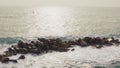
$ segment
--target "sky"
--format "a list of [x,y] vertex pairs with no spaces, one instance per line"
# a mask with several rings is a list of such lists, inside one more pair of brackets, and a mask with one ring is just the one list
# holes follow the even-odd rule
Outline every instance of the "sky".
[[43,6],[72,6],[70,7],[74,6],[72,7],[86,6],[95,6],[110,7],[120,7],[120,0],[0,0],[0,6],[24,6],[22,7],[31,6],[38,6],[36,7]]

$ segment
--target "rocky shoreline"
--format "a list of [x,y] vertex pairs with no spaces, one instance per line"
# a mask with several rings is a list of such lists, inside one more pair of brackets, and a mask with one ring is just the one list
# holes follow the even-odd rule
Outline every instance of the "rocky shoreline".
[[[10,63],[8,62],[18,63],[17,60],[24,59],[25,59],[25,54],[34,54],[39,55],[45,53],[51,52],[54,51],[61,52],[65,52],[69,51],[69,48],[75,46],[86,47],[91,46],[96,48],[99,49],[105,46],[113,46],[115,43],[116,47],[118,45],[120,45],[120,41],[119,40],[114,38],[114,37],[109,38],[105,37],[86,37],[82,38],[79,38],[75,40],[62,41],[60,38],[47,39],[45,38],[38,38],[36,41],[24,42],[21,40],[20,39],[16,45],[13,45],[10,47],[5,51],[4,52],[4,53],[0,55],[0,62],[3,63]],[[10,56],[16,55],[18,54],[23,54],[17,59],[9,59]],[[73,51],[76,49],[71,49],[71,51]]]

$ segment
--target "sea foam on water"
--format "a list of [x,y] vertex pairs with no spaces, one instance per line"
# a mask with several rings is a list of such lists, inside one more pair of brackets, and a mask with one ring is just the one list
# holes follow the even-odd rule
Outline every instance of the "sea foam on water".
[[[94,68],[94,66],[104,66],[109,67],[113,65],[111,64],[116,64],[115,62],[118,62],[120,57],[119,54],[120,56],[120,46],[114,46],[106,47],[99,49],[97,49],[93,47],[89,47],[83,48],[76,46],[72,48],[76,49],[74,51],[62,52],[55,52],[39,55],[33,55],[29,54],[25,55],[26,57],[26,59],[25,60],[21,60],[17,61],[20,63],[14,64],[15,63],[4,64],[0,63],[0,68],[67,68],[71,67],[74,68],[78,67],[87,68]],[[14,59],[19,57],[20,55],[19,53],[17,56],[16,56],[9,57]],[[4,47],[5,46],[0,46],[0,47]],[[120,63],[116,63],[118,64]]]

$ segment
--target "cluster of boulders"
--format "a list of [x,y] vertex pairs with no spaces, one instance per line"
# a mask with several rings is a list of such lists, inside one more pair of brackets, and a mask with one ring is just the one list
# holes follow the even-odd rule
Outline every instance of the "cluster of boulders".
[[[0,60],[2,63],[6,63],[11,62],[17,63],[17,60],[21,59],[25,59],[25,57],[26,56],[22,55],[17,59],[9,59],[8,57],[19,54],[36,54],[38,55],[44,53],[55,51],[62,52],[66,52],[68,51],[70,47],[72,47],[76,45],[78,46],[85,47],[92,46],[98,48],[102,48],[104,46],[109,46],[114,44],[118,44],[119,46],[120,42],[118,39],[114,39],[112,36],[112,38],[108,38],[104,37],[103,38],[99,37],[85,37],[83,38],[81,40],[81,38],[74,40],[63,41],[59,38],[48,39],[44,38],[38,38],[36,41],[24,42],[20,40],[21,41],[18,41],[17,45],[13,45],[10,47],[5,51],[4,50],[4,54],[0,55]],[[70,50],[72,51],[76,50],[74,49]]]

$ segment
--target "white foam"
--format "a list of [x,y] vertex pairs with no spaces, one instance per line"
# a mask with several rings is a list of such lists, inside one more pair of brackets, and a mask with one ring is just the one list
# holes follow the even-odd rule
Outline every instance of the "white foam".
[[5,44],[0,44],[0,54],[4,54],[2,53],[11,45]]
[[[58,52],[54,52],[41,55],[37,56],[29,55],[31,54],[26,55],[26,59],[24,60],[19,60],[17,64],[10,63],[8,64],[1,64],[0,62],[0,68],[41,68],[45,67],[50,68],[54,67],[57,68],[69,67],[73,66],[72,67],[76,66],[80,67],[78,66],[86,66],[90,68],[91,68],[91,66],[98,64],[110,65],[111,61],[119,61],[120,59],[120,46],[115,46],[105,47],[101,49],[97,49],[92,47],[82,48],[77,46],[73,48],[75,48],[75,51],[61,52],[62,53]],[[18,54],[17,56],[9,57],[12,58],[18,58],[19,56]]]

